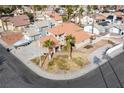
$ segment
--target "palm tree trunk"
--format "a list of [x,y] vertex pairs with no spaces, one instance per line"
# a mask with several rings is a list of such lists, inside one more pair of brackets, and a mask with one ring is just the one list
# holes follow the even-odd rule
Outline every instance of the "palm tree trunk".
[[2,26],[4,31],[5,31],[5,29],[3,21],[2,22]]
[[81,14],[79,14],[79,25],[81,25]]
[[72,59],[72,46],[70,44],[70,49],[69,56],[69,60]]
[[47,54],[44,59],[40,66],[43,67],[44,63],[45,63],[46,59],[47,58],[49,54]]
[[8,30],[8,26],[7,22],[5,22],[6,28],[7,32]]

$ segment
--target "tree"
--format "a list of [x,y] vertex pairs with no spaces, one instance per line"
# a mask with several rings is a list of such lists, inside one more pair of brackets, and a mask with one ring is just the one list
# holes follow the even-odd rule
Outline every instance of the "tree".
[[30,22],[34,22],[34,17],[33,13],[31,13],[25,12],[25,13],[29,18]]
[[68,20],[67,16],[62,16],[62,18],[63,22],[67,22]]
[[79,9],[79,26],[81,23],[81,18],[82,14],[84,11],[84,10],[81,6]]
[[49,52],[48,53],[43,61],[42,65],[40,62],[40,66],[43,66],[47,57],[49,56],[49,60],[51,57],[51,52],[53,48],[54,44],[54,42],[53,41],[49,39],[49,40],[44,41],[43,46],[47,48],[48,48]]
[[72,5],[68,5],[64,8],[66,8],[67,12],[68,19],[70,19],[70,18],[73,13],[73,6]]
[[69,50],[69,59],[72,59],[72,54],[73,48],[75,45],[75,37],[71,36],[73,35],[70,35],[66,36],[66,45]]

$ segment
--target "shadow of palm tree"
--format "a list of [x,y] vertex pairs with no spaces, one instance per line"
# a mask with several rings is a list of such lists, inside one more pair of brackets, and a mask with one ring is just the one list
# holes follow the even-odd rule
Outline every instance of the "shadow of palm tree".
[[0,64],[1,66],[6,59],[4,58],[6,57],[1,56],[0,57]]

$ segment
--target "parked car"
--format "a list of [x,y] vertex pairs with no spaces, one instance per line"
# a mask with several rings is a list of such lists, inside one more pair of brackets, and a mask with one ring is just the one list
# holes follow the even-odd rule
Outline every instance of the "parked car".
[[32,41],[33,40],[23,39],[21,40],[20,40],[14,44],[13,43],[13,47],[17,48],[17,47],[29,45]]

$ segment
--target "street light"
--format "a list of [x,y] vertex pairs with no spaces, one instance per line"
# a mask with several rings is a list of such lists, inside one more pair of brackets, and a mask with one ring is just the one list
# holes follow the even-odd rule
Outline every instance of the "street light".
[[95,64],[97,64],[100,72],[103,80],[105,84],[106,88],[108,88],[108,86],[103,73],[101,67],[99,63],[102,61],[96,56],[95,55],[93,59]]

